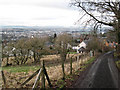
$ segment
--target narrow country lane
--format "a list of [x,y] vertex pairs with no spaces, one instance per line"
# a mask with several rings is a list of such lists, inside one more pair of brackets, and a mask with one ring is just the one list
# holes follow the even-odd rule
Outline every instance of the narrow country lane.
[[81,82],[79,82],[79,80],[75,83],[74,87],[77,88],[118,88],[119,84],[118,86],[119,83],[118,82],[119,78],[118,80],[118,71],[115,65],[113,56],[113,52],[109,52],[105,54],[98,58],[95,63],[94,63],[85,77],[85,79]]

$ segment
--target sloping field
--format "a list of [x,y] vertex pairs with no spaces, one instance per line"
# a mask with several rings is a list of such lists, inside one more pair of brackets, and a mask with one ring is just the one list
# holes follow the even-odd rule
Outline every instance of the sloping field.
[[[3,68],[7,82],[6,80],[7,84],[7,86],[5,87],[12,88],[17,88],[29,77],[37,70],[41,67],[39,66],[19,66],[15,67],[9,67]],[[49,77],[52,83],[60,79],[61,77],[62,79],[62,70],[61,65],[53,66],[49,66],[47,67],[46,63],[45,66],[46,64],[46,69]],[[73,66],[72,69],[73,67],[73,72],[77,70],[81,63],[81,60],[77,61],[75,61],[73,62]],[[31,81],[27,83],[24,87],[31,88],[33,85],[36,77],[34,77]],[[71,64],[67,63],[65,65],[65,73],[67,76],[70,72],[70,65]],[[82,61],[84,62],[90,59],[88,58],[90,57],[85,57]],[[47,81],[46,84],[47,86]]]
[[[60,61],[60,55],[47,55],[43,56],[40,60],[45,60],[45,61],[50,63],[52,60],[52,63],[59,63]],[[67,59],[69,59],[71,57],[75,58],[77,55],[82,55],[80,54],[69,54],[68,56],[67,54]],[[14,57],[10,57],[8,63],[11,64],[12,62],[12,65],[15,65],[14,61]],[[25,63],[27,64],[31,64],[35,61],[34,60],[33,58],[29,58],[27,62]],[[4,58],[2,62],[2,66],[5,66],[6,64],[6,60],[8,59]]]

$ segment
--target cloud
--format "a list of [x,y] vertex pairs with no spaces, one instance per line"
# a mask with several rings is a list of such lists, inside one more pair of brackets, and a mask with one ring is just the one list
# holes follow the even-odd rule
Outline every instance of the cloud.
[[73,10],[74,9],[69,6],[70,0],[0,0],[0,5],[9,6],[15,6],[13,5],[22,6],[29,6],[42,7],[58,8],[61,9]]
[[40,18],[33,18],[33,20],[53,20],[58,18],[50,17],[42,17]]
[[74,25],[74,22],[78,19],[79,15],[79,12],[75,10],[74,10],[70,7],[69,6],[69,0],[0,0],[0,12],[1,10],[0,18],[1,16],[0,21],[2,25],[7,24],[7,25],[11,24],[15,25],[15,24],[19,25],[23,24],[24,25],[42,25],[46,26],[51,25],[62,25],[69,26]]

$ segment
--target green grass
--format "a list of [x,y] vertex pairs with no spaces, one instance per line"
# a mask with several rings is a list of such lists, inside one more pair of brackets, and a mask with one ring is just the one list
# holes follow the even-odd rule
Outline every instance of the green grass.
[[76,54],[78,52],[68,52],[68,54]]
[[2,69],[2,67],[0,67],[0,72]]
[[95,57],[91,57],[90,60],[86,61],[85,64],[89,64],[93,62],[95,59]]
[[[120,53],[116,52],[114,52],[114,56],[115,58],[119,58],[120,57]],[[119,70],[120,70],[120,60],[119,60],[115,62]]]
[[[26,72],[26,73],[29,72],[30,70],[35,71],[40,68],[40,66],[8,66],[8,67],[2,67],[2,69],[9,72],[16,73],[16,72]],[[95,60],[95,57],[92,57],[90,58],[91,59],[85,62],[85,64],[86,64],[85,66],[81,66],[81,68],[83,68],[83,69],[86,68],[86,65],[87,65],[93,62]],[[116,63],[119,63],[119,62],[116,62]],[[118,67],[120,67],[119,65]],[[120,64],[119,64],[120,65]],[[1,69],[1,68],[0,69]],[[82,70],[82,69],[81,70]]]
[[120,53],[115,52],[114,55],[114,57],[116,57],[120,56]]
[[120,70],[120,60],[116,61],[116,64],[119,70]]
[[[91,57],[91,58],[83,64],[86,64],[80,67],[81,69],[74,72],[73,73],[72,75],[66,75],[68,76],[64,77],[72,82],[74,81],[74,76],[79,75],[80,72],[85,70],[85,67],[86,69],[88,65],[92,63],[95,59],[95,57]],[[59,88],[58,90],[63,88],[67,83],[62,80],[58,80],[56,84],[60,87]]]
[[57,89],[59,90],[63,88],[66,84],[67,83],[63,80],[61,79],[56,82],[56,83],[59,88]]
[[85,62],[83,66],[80,66],[81,70],[80,68],[80,71],[84,71],[85,67],[86,69],[88,65],[92,63],[95,59],[95,57],[91,57],[88,61]]
[[40,66],[10,66],[9,67],[5,67],[1,68],[5,71],[12,72],[12,73],[21,72],[26,72],[26,73],[31,70],[34,71],[40,68]]

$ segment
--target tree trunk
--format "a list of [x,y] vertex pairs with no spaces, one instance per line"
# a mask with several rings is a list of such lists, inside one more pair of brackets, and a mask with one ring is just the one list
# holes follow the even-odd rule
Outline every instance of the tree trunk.
[[41,78],[42,82],[42,87],[44,90],[45,86],[45,76],[43,71],[42,74],[42,80]]
[[37,53],[37,57],[36,62],[40,64],[40,60],[41,54]]
[[118,40],[118,44],[120,44],[120,30],[117,34]]
[[117,33],[117,39],[118,41],[117,52],[120,53],[120,31],[118,32]]
[[[120,49],[120,46],[119,45],[120,45],[120,16],[118,17],[118,22],[116,27],[116,37],[117,37],[117,42],[118,42],[117,51],[120,52],[119,48]],[[119,7],[119,12],[120,12],[120,7]],[[119,2],[119,5],[120,5],[120,2]],[[119,15],[120,15],[120,14]]]
[[62,60],[62,66],[63,78],[61,79],[65,80],[65,69],[64,68],[65,56]]
[[20,63],[16,57],[16,62],[18,66]]
[[27,62],[29,55],[29,51],[28,49],[27,56],[25,59],[24,64]]
[[117,22],[115,27],[114,27],[116,31],[116,36],[118,44],[120,44],[120,24],[119,26],[120,22],[120,19],[118,19],[118,24]]
[[119,1],[119,6],[118,19],[117,30],[117,34],[118,44],[120,44],[120,3]]
[[21,48],[21,56],[20,54],[21,66],[23,63],[25,58],[25,54],[23,52]]
[[34,61],[36,64],[36,55],[35,51],[33,55]]
[[117,32],[118,44],[120,44],[120,20],[118,20]]
[[9,56],[7,56],[6,66],[8,66],[8,64]]
[[26,63],[28,59],[28,54],[27,57],[25,58],[24,65]]
[[19,62],[16,54],[14,52],[15,61],[18,66],[19,64]]
[[23,56],[21,56],[21,66],[23,63],[25,58],[25,54],[23,58]]
[[72,57],[70,60],[70,74],[72,74]]
[[42,80],[41,78],[42,82],[42,88],[45,88],[45,74],[44,76],[45,70],[44,61],[43,59],[42,67],[43,71],[42,69]]

